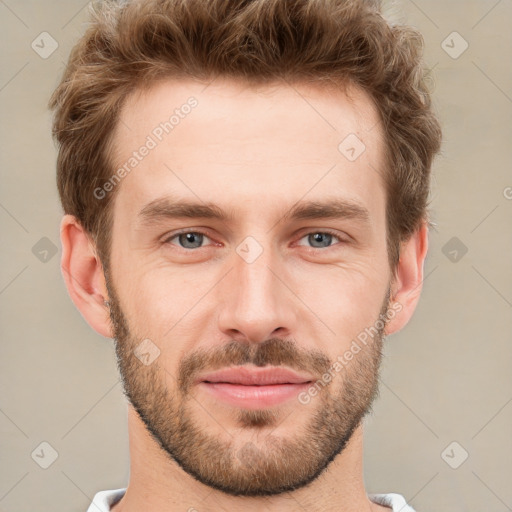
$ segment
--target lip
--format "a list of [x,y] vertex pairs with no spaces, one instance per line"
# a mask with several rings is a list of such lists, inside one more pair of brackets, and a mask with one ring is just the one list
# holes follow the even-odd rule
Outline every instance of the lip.
[[293,398],[310,385],[314,379],[311,375],[298,373],[283,367],[259,368],[250,369],[246,367],[233,367],[201,375],[196,381],[197,385],[216,399],[220,400],[233,406],[251,409],[259,409],[280,404]]
[[299,384],[309,382],[314,379],[311,375],[305,374],[300,374],[284,367],[271,367],[267,368],[263,367],[252,368],[242,367],[232,367],[201,375],[198,379],[201,382],[237,384],[251,386],[260,386],[280,384]]

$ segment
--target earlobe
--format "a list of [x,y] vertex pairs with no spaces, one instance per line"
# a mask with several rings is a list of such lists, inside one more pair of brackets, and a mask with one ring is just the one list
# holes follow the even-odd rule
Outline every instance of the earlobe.
[[112,338],[112,331],[108,308],[105,304],[108,298],[102,264],[96,253],[93,243],[76,218],[70,215],[65,215],[61,222],[60,233],[62,248],[61,271],[71,299],[89,325],[98,333],[108,338]]
[[394,317],[389,320],[385,330],[386,335],[392,334],[402,329],[409,321],[415,310],[420,298],[424,276],[424,263],[428,248],[428,226],[425,221],[420,228],[401,246],[400,257],[396,274],[396,279],[393,284],[391,296],[394,304],[390,304],[390,308],[394,309],[396,313]]

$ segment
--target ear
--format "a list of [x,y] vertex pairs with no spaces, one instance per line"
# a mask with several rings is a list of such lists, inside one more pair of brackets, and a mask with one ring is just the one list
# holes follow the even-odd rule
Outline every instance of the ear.
[[416,308],[422,290],[424,263],[428,248],[428,226],[425,221],[420,228],[407,241],[402,244],[400,252],[400,257],[395,278],[391,286],[391,300],[389,308],[395,310],[397,314],[392,317],[388,322],[385,329],[385,334],[388,335],[399,331],[408,323]]
[[62,247],[61,270],[71,299],[89,325],[98,333],[108,338],[112,338],[113,334],[108,307],[103,303],[109,299],[102,266],[93,243],[76,218],[70,215],[65,215],[61,221],[60,234]]

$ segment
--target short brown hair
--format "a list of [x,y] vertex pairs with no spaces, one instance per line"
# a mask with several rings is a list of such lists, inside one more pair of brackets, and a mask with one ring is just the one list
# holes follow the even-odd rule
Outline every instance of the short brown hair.
[[383,175],[386,191],[387,248],[391,270],[395,273],[399,258],[400,243],[408,239],[426,221],[430,223],[427,212],[431,164],[441,145],[441,128],[433,112],[422,61],[423,39],[419,32],[408,26],[391,24],[382,17],[380,1],[362,0],[108,0],[92,6],[90,26],[71,52],[66,70],[48,105],[54,110],[53,135],[58,144],[57,184],[64,211],[75,216],[94,241],[106,270],[109,262],[112,205],[115,192],[98,201],[93,194],[95,188],[104,184],[113,174],[112,150],[114,132],[124,100],[135,90],[149,87],[164,78],[191,78],[209,81],[221,75],[256,85],[279,81],[340,86],[353,83],[365,90],[375,102],[383,125],[386,160]]

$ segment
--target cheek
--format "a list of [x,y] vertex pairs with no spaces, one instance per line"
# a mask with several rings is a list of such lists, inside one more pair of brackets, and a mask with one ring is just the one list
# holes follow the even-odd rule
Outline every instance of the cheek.
[[387,275],[384,269],[379,273],[377,266],[361,262],[356,265],[344,266],[340,265],[320,267],[305,274],[298,272],[295,278],[297,293],[308,309],[308,316],[315,314],[329,329],[330,336],[336,340],[337,349],[344,347],[361,332],[366,328],[374,325],[379,316],[388,286]]
[[167,279],[159,278],[158,273],[143,266],[139,262],[136,270],[131,271],[126,268],[117,267],[116,287],[123,311],[129,322],[134,334],[157,339],[170,328],[169,325],[174,317],[179,313],[175,310],[180,306],[180,301],[176,299],[173,283]]
[[159,341],[163,350],[168,346],[172,346],[174,351],[179,351],[180,340],[185,339],[201,328],[203,320],[200,316],[204,306],[207,302],[206,297],[218,278],[213,269],[205,269],[201,272],[191,267],[172,268],[167,264],[153,265],[139,265],[137,271],[131,273],[124,281],[123,294],[126,314],[130,321],[130,325],[142,335]]

